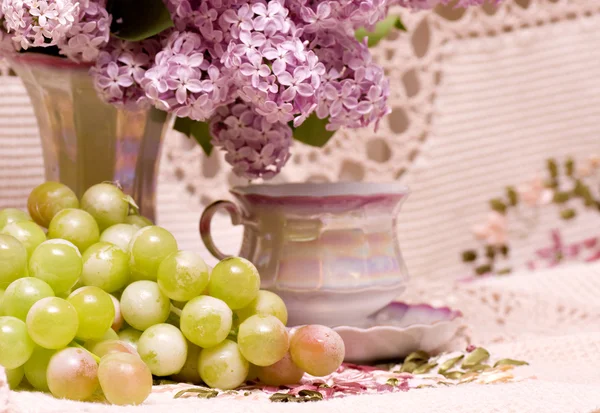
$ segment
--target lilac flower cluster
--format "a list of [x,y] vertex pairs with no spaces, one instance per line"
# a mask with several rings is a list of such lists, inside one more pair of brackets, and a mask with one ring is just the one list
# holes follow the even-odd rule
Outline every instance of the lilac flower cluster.
[[[226,159],[237,174],[251,178],[269,178],[278,173],[288,159],[294,130],[312,115],[327,121],[326,129],[334,131],[341,127],[358,128],[377,124],[388,112],[389,84],[381,67],[373,62],[366,43],[355,40],[354,31],[361,26],[369,29],[386,16],[391,5],[398,5],[413,8],[428,8],[447,0],[163,0],[171,15],[175,27],[149,39],[134,43],[109,38],[111,18],[106,9],[106,0],[1,0],[0,23],[5,31],[0,38],[4,49],[8,33],[17,48],[57,45],[62,54],[74,61],[95,62],[91,72],[100,96],[109,103],[128,108],[154,106],[179,116],[210,123],[212,143],[226,152]],[[461,4],[480,4],[484,0],[460,0]]]

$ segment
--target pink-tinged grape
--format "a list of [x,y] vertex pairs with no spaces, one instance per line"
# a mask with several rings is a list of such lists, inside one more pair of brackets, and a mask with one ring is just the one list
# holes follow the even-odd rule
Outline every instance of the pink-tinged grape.
[[72,243],[83,253],[90,246],[99,241],[100,234],[98,226],[93,217],[87,212],[81,209],[67,208],[57,213],[52,220],[48,228],[48,239],[63,239]]
[[100,183],[93,186],[86,190],[81,199],[81,208],[91,214],[97,222],[101,231],[115,224],[123,223],[128,216],[129,208],[129,203],[126,196],[117,186],[107,183]]
[[203,381],[211,387],[226,390],[235,388],[244,383],[249,371],[249,363],[243,356],[238,347],[238,344],[230,340],[226,340],[221,343],[213,347],[204,349],[201,352],[198,365],[199,374]]
[[158,324],[148,328],[143,332],[139,340],[137,349],[141,358],[150,369],[153,375],[160,376],[168,376],[179,372],[184,365],[187,357],[187,341],[179,329],[169,324]]
[[78,198],[72,190],[65,185],[57,182],[50,181],[41,184],[32,190],[29,196],[27,206],[30,215],[37,224],[47,228],[51,221],[57,213],[66,208],[79,208],[79,203]]
[[85,285],[98,287],[107,292],[114,292],[123,288],[127,283],[130,277],[129,266],[129,254],[116,246],[102,241],[92,245],[84,252],[82,257],[83,265],[81,276],[81,282]]
[[125,342],[129,344],[137,350],[138,343],[141,336],[142,332],[131,327],[130,327],[123,330],[119,331],[118,336],[120,340]]
[[289,338],[287,330],[285,326],[280,320],[273,316],[269,315],[255,315],[250,317],[240,324],[237,336],[237,340],[240,350],[246,359],[251,363],[258,366],[268,366],[273,364],[282,359],[289,349]]
[[21,221],[17,222],[14,222],[7,225],[2,229],[1,233],[15,237],[20,242],[21,242],[26,249],[29,257],[37,247],[39,245],[46,240],[46,233],[36,223],[29,221]]
[[177,243],[172,234],[165,229],[157,226],[147,226],[137,231],[132,238],[130,245],[130,267],[132,280],[149,280],[156,281],[158,268],[161,262],[170,254],[178,251]]
[[115,353],[127,353],[131,354],[138,355],[138,351],[129,344],[123,341],[117,340],[106,340],[108,341],[103,341],[96,344],[90,349],[92,353],[101,358],[108,354]]
[[130,215],[125,219],[124,223],[136,226],[136,227],[141,228],[154,225],[152,221],[140,215]]
[[292,359],[295,364],[306,372],[314,376],[324,376],[332,373],[336,371],[343,361],[345,354],[345,349],[343,340],[338,334],[330,328],[320,325],[309,325],[298,328],[292,335],[290,342],[290,352]]
[[14,369],[24,364],[30,357],[34,349],[34,343],[28,333],[26,324],[21,320],[17,318],[3,315],[0,319],[0,365],[8,369]]
[[113,353],[105,356],[101,359],[98,371],[98,376],[102,390],[106,398],[110,403],[118,405],[137,405],[142,403],[148,397],[152,390],[152,375],[149,369],[139,356],[125,353]]
[[75,337],[79,325],[78,314],[73,305],[66,300],[56,297],[49,297],[37,301],[31,308],[26,319],[27,329],[30,336],[36,344],[45,348],[52,349],[60,349],[67,346]]
[[124,320],[121,313],[120,307],[120,303],[117,299],[117,298],[112,295],[110,295],[111,300],[112,300],[115,312],[115,314],[111,328],[113,331],[117,332],[122,328],[124,321]]
[[201,295],[208,285],[209,279],[208,267],[199,254],[187,251],[179,251],[169,255],[160,263],[157,273],[157,281],[161,289],[170,299],[178,301],[188,301],[195,297]]
[[271,315],[277,317],[285,326],[287,323],[288,315],[286,306],[282,299],[276,294],[272,292],[264,290],[260,290],[255,299],[250,302],[250,304],[235,312],[241,322],[254,315]]
[[82,258],[80,253],[76,246],[70,242],[65,240],[48,240],[39,245],[33,253],[29,261],[29,275],[40,279],[46,282],[52,289],[56,295],[62,295],[69,291],[76,283],[82,271]]
[[30,358],[24,365],[24,373],[27,380],[34,388],[40,391],[47,392],[49,391],[47,379],[47,369],[51,358],[57,352],[54,350],[46,349],[42,347],[36,346]]
[[3,300],[2,308],[5,315],[12,316],[25,321],[30,308],[38,301],[43,298],[49,297],[53,297],[54,293],[51,287],[45,281],[32,277],[26,277],[15,280],[6,290]]
[[92,286],[87,286],[74,291],[67,299],[73,306],[77,312],[79,317],[79,323],[76,338],[83,340],[95,339],[100,338],[110,329],[115,316],[115,310],[110,295],[98,287]]
[[5,289],[16,279],[26,276],[27,268],[27,250],[17,239],[10,235],[0,234],[0,289]]
[[243,258],[235,257],[231,257],[221,261],[214,267],[210,276],[209,287],[209,294],[224,301],[233,310],[238,310],[250,304],[257,296],[260,286],[260,276],[255,266],[249,261]]
[[162,293],[157,283],[152,281],[137,281],[126,287],[121,296],[121,312],[125,320],[129,325],[138,330],[143,331],[153,325],[165,322],[169,316],[170,310],[170,301],[168,297]]
[[32,221],[31,217],[23,211],[15,208],[7,208],[0,211],[0,231],[4,229],[5,226],[11,223],[18,222],[28,221]]
[[128,252],[130,243],[133,236],[139,229],[139,227],[133,225],[121,223],[112,226],[108,228],[103,231],[100,237],[100,242],[107,242],[111,244],[115,245],[122,249],[123,251]]
[[172,379],[178,382],[183,382],[195,384],[199,384],[201,380],[198,370],[198,360],[201,352],[201,348],[188,341],[187,344],[187,357],[185,362],[183,366],[180,371],[172,376]]
[[92,355],[88,351],[78,348],[73,348],[69,347],[59,351],[55,354],[51,358],[47,368],[47,381],[50,392],[57,398],[64,398],[74,400],[85,400],[91,397],[98,387],[98,366]]
[[228,335],[231,329],[232,323],[232,312],[225,302],[216,298],[208,296],[199,296],[189,301],[183,308],[180,319],[180,327],[182,332],[188,340],[197,345],[204,348],[211,347],[223,341]]
[[272,386],[286,385],[299,383],[305,372],[293,363],[290,353],[288,351],[283,358],[274,364],[269,366],[259,367],[256,368],[256,374],[261,383]]
[[23,366],[12,369],[5,369],[5,372],[9,389],[14,390],[19,386],[24,376],[24,371]]

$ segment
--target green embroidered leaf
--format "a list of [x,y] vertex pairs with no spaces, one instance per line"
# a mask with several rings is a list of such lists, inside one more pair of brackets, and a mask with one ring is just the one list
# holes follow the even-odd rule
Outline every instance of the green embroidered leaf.
[[506,188],[506,191],[507,197],[509,201],[509,205],[513,206],[517,205],[519,200],[517,191],[512,187],[511,188],[510,186]]
[[490,201],[490,205],[491,209],[501,214],[505,214],[506,212],[507,207],[505,203],[502,200],[498,199],[493,199],[491,200]]
[[573,159],[572,158],[568,158],[565,162],[565,173],[568,177],[572,177],[574,173],[574,169],[575,163]]
[[487,245],[486,248],[486,257],[491,260],[492,260],[495,258],[496,252],[495,247],[491,245]]
[[297,394],[301,397],[303,397],[308,401],[314,401],[323,400],[323,396],[320,392],[311,390],[302,390]]
[[530,364],[524,361],[511,359],[502,359],[497,361],[494,365],[494,367],[496,367],[506,365],[520,366],[523,365],[528,365]]
[[406,360],[402,365],[400,372],[405,373],[403,372],[410,373],[411,373],[417,368],[421,365],[425,363],[424,362],[419,360],[417,361],[410,361],[406,362]]
[[500,247],[500,251],[502,255],[506,257],[509,253],[510,251],[508,246],[506,245],[504,245]]
[[492,266],[488,264],[484,264],[486,265],[477,266],[479,267],[475,268],[475,271],[477,275],[483,275],[492,272]]
[[547,162],[547,168],[549,172],[551,178],[556,179],[558,176],[558,167],[556,161],[552,159],[548,159]]
[[498,275],[504,275],[508,274],[512,272],[512,269],[510,268],[502,268],[504,269],[497,270],[496,273]]
[[397,378],[391,378],[387,380],[386,383],[387,384],[391,386],[396,387],[398,385],[399,381]]
[[295,140],[299,141],[311,146],[318,147],[323,147],[335,133],[335,131],[327,131],[326,126],[329,119],[320,119],[313,113],[298,127],[293,129],[293,135]]
[[479,372],[490,368],[490,366],[486,364],[477,364],[473,366],[469,368],[468,367],[468,371],[475,372]]
[[474,262],[477,258],[477,252],[474,250],[467,250],[462,253],[462,261],[465,262]]
[[210,134],[208,123],[196,121],[188,118],[177,118],[174,125],[174,129],[184,134],[189,137],[193,137],[200,145],[207,156],[210,156],[213,148],[211,141],[212,138]]
[[576,217],[577,214],[575,210],[573,209],[565,209],[560,212],[560,217],[564,220],[570,220]]
[[198,398],[212,398],[216,397],[219,393],[217,390],[208,388],[199,387],[195,388],[191,388],[182,390],[175,394],[174,397],[176,399],[181,397],[186,394],[191,393],[196,393]]
[[410,353],[405,359],[404,362],[418,361],[422,362],[426,362],[429,360],[430,356],[427,352],[423,351],[418,351]]
[[437,366],[437,363],[428,363],[420,366],[414,370],[413,369],[413,374],[417,375],[418,374],[424,374],[428,372],[432,369]]
[[107,10],[112,16],[111,33],[115,36],[122,39],[132,41],[138,41],[146,39],[155,35],[173,26],[170,14],[162,0],[109,0],[107,4]]
[[359,28],[355,33],[355,38],[361,42],[362,42],[366,36],[368,38],[367,43],[368,47],[372,47],[376,45],[394,29],[406,31],[406,29],[398,15],[389,15],[387,18],[377,23],[373,31],[369,32],[364,28]]
[[490,354],[487,350],[481,347],[478,347],[468,354],[465,358],[462,364],[462,369],[467,369],[472,367],[481,363],[489,358]]
[[463,372],[457,371],[450,371],[442,374],[442,375],[451,380],[457,380],[461,378],[464,374]]
[[553,201],[554,203],[558,204],[562,204],[567,203],[570,198],[570,193],[566,192],[557,192],[554,194]]

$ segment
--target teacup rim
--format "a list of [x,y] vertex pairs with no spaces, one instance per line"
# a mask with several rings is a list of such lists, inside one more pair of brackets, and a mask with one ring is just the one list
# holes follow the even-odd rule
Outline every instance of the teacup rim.
[[355,197],[365,197],[399,195],[410,195],[410,190],[408,186],[397,182],[336,182],[334,183],[293,183],[271,184],[253,184],[245,186],[237,186],[230,189],[231,193],[242,196],[252,195],[273,198],[285,198],[289,197],[298,198],[346,197],[350,196]]

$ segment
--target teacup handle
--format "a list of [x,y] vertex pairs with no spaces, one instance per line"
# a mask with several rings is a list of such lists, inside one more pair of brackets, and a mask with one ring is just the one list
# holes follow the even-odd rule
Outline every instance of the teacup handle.
[[238,225],[242,224],[242,216],[237,206],[232,202],[224,200],[220,200],[212,203],[202,213],[199,224],[199,231],[203,242],[209,252],[216,258],[221,260],[232,256],[223,253],[215,246],[211,232],[211,222],[214,215],[218,210],[223,209],[229,213],[233,225]]

